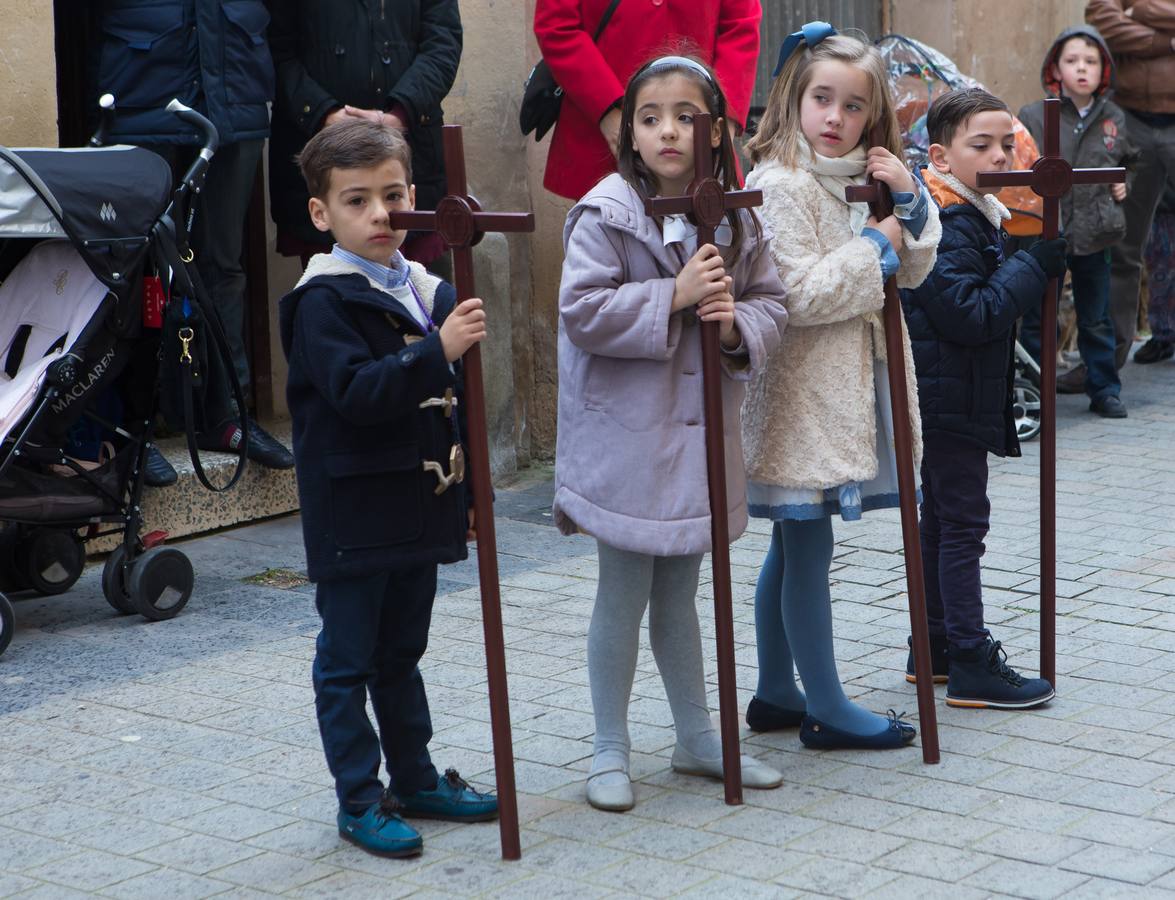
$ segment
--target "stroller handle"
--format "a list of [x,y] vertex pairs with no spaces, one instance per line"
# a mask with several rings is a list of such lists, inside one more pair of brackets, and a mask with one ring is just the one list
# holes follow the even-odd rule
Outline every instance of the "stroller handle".
[[172,99],[165,108],[176,115],[182,120],[195,127],[202,133],[204,140],[199,156],[209,162],[219,146],[219,137],[216,127],[205,117],[177,99]]

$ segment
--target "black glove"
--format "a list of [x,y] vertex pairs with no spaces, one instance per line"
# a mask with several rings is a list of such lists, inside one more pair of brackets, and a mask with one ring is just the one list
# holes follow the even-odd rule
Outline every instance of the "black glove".
[[1038,241],[1027,251],[1041,267],[1049,278],[1062,278],[1066,270],[1067,241],[1063,238]]

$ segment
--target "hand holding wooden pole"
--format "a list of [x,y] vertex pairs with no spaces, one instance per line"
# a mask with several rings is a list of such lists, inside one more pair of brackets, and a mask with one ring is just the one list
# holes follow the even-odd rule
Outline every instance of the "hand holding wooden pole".
[[[890,276],[884,284],[885,297],[883,313],[891,407],[894,426],[894,446],[898,479],[905,567],[922,750],[924,763],[935,764],[940,761],[939,745],[919,529],[912,438],[909,407],[902,308],[895,277]],[[873,216],[879,222],[893,213],[893,203],[888,185],[872,180],[868,185],[846,187],[847,202],[868,202]],[[884,146],[884,133],[876,128],[870,139],[875,146]]]
[[[1056,688],[1056,594],[1056,396],[1057,312],[1063,280],[1055,278],[1049,280],[1042,305],[1041,328],[1041,407],[1042,411],[1040,497],[1041,543],[1040,556],[1040,675]],[[1125,183],[1125,168],[1073,169],[1060,152],[1060,123],[1061,99],[1049,98],[1044,101],[1044,144],[1041,156],[1029,170],[978,173],[976,182],[979,187],[1030,186],[1043,200],[1043,239],[1056,239],[1059,235],[1059,200],[1076,184]]]
[[[498,573],[483,377],[479,344],[474,344],[463,356],[467,431],[465,438],[470,450],[477,537],[477,550],[498,803],[502,858],[515,860],[521,857]],[[475,295],[472,249],[486,231],[533,232],[534,220],[532,213],[485,213],[468,193],[461,128],[458,124],[442,127],[448,194],[437,203],[435,211],[392,212],[389,223],[393,229],[431,230],[438,232],[453,253],[457,304]]]
[[[726,483],[719,326],[717,322],[702,322],[701,330],[707,473],[711,517],[712,567],[718,667],[720,728],[722,741],[725,799],[728,805],[742,804],[742,793],[729,548],[729,531]],[[693,144],[695,176],[685,196],[649,199],[645,204],[648,215],[688,214],[697,227],[698,247],[714,242],[714,230],[723,220],[729,208],[761,206],[762,191],[725,192],[713,175],[712,120],[708,113],[693,116]]]

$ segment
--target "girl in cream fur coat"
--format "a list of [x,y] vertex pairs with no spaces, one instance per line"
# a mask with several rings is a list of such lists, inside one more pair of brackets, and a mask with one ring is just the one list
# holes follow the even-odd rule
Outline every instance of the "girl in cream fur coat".
[[[918,286],[932,269],[941,232],[936,207],[901,162],[897,125],[882,60],[872,45],[820,23],[810,23],[784,43],[764,118],[748,149],[755,163],[746,185],[764,190],[763,220],[775,237],[770,248],[785,287],[789,324],[780,346],[749,387],[742,420],[750,515],[773,520],[771,546],[758,579],[756,605],[759,675],[757,691],[747,711],[747,724],[757,732],[799,725],[801,742],[810,747],[887,748],[908,745],[916,731],[893,713],[882,717],[848,701],[842,689],[833,653],[829,576],[833,547],[832,515],[856,520],[864,510],[897,506],[897,481],[881,313],[884,280],[895,273],[900,286]],[[877,222],[862,205],[845,202],[845,186],[864,182],[869,175],[890,186],[897,214]],[[920,430],[913,364],[908,339],[904,341],[915,454],[920,455]],[[886,127],[886,147],[867,148],[867,136],[878,121]],[[795,683],[797,669],[805,692]]]

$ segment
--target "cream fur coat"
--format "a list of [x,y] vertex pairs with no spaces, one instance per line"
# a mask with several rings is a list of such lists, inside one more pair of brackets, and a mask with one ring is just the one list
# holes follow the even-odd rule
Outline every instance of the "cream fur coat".
[[[768,162],[757,165],[747,178],[747,187],[762,189],[765,203],[758,211],[772,237],[771,252],[784,285],[789,325],[779,346],[749,386],[743,410],[743,445],[748,477],[757,482],[791,488],[826,488],[873,478],[877,473],[874,360],[886,358],[880,314],[884,301],[879,249],[870,239],[852,235],[848,204],[836,200],[807,171]],[[941,232],[937,207],[931,201],[925,227],[917,241],[904,229],[898,287],[917,287],[933,268]],[[903,321],[903,333],[916,471],[921,459],[921,431],[914,364]]]

